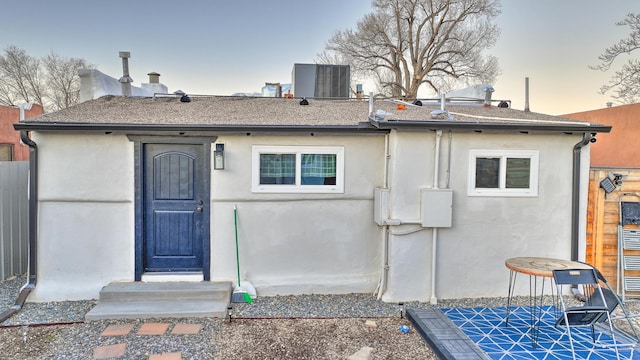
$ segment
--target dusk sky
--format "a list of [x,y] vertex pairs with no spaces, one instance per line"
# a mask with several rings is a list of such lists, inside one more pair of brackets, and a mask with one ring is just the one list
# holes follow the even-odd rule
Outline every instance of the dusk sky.
[[[260,1],[251,0],[239,1],[141,1],[113,0],[101,3],[80,0],[36,1],[3,0],[0,15],[0,50],[12,45],[26,50],[29,55],[42,57],[53,51],[62,56],[83,58],[108,75],[118,78],[123,73],[118,51],[131,51],[130,72],[136,86],[148,80],[147,73],[154,71],[161,74],[160,80],[172,91],[180,89],[192,94],[228,95],[238,92],[259,92],[265,82],[290,83],[293,63],[312,63],[332,34],[337,30],[351,28],[371,9],[370,0],[347,0],[300,1],[286,0]],[[609,95],[598,95],[598,90],[613,74],[613,70],[605,73],[587,68],[598,63],[598,57],[604,50],[629,34],[629,29],[614,25],[630,12],[640,12],[640,0],[502,0],[502,13],[496,20],[502,32],[497,44],[488,52],[498,57],[502,72],[494,86],[494,99],[509,99],[515,109],[524,109],[525,78],[529,77],[531,111],[556,115],[603,108],[610,99]],[[616,69],[629,58],[621,58],[615,64]],[[364,89],[366,93],[375,89]]]

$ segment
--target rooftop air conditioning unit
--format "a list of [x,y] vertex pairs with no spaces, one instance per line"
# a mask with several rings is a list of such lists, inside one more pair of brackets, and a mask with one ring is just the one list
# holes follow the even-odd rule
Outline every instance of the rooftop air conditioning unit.
[[295,64],[292,73],[292,84],[291,84],[293,96],[297,98],[350,98],[350,69],[349,65],[304,64]]

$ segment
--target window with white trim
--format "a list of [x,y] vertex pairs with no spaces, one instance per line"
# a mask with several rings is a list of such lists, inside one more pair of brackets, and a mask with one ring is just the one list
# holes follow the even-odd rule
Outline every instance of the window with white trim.
[[469,160],[469,181],[468,196],[538,196],[538,172],[539,154],[538,150],[471,150]]
[[252,192],[281,193],[294,192],[317,193],[342,193],[344,189],[344,148],[327,146],[252,146]]

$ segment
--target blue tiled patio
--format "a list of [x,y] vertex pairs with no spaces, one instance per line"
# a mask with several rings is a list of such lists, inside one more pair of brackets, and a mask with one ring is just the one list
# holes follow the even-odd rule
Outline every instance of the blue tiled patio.
[[[489,308],[450,308],[417,310],[408,309],[406,314],[423,337],[441,359],[498,359],[503,360],[546,359],[550,360],[572,359],[570,344],[565,327],[554,327],[557,316],[555,308],[550,306],[542,308],[537,346],[531,341],[531,318],[530,307],[513,307],[511,313],[508,327],[505,323],[507,307]],[[616,358],[608,326],[596,328],[596,343],[592,341],[590,327],[572,328],[576,358],[595,360]],[[617,330],[616,341],[621,359],[640,359],[639,351],[634,351],[636,344],[632,338]]]

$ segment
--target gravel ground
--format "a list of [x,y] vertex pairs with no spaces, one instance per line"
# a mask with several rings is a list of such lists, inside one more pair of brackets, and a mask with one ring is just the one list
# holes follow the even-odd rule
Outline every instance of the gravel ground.
[[[397,304],[384,303],[367,294],[315,295],[260,297],[252,304],[234,304],[232,320],[194,318],[184,319],[106,320],[84,323],[84,314],[95,305],[95,301],[74,301],[43,303],[26,303],[21,311],[0,325],[0,359],[92,359],[94,347],[126,342],[128,346],[123,359],[147,359],[149,355],[180,351],[183,359],[344,359],[366,346],[373,348],[372,359],[437,359],[434,354],[406,318],[401,317],[401,307]],[[150,322],[164,322],[170,324],[169,332],[177,323],[194,323],[203,325],[201,331],[195,335],[140,336],[135,333],[141,324]],[[12,307],[21,286],[27,281],[25,275],[0,282],[0,311]],[[505,298],[478,298],[470,299],[441,300],[437,307],[497,307],[506,305]],[[101,337],[100,333],[110,324],[134,324],[134,330],[127,336]],[[421,309],[432,307],[426,303],[404,303],[405,308]],[[627,308],[634,314],[640,313],[639,303],[630,303]],[[515,298],[515,304],[528,304],[528,298]],[[399,331],[400,325],[411,326],[409,334]],[[365,320],[374,320],[376,327],[365,326]]]
[[[234,304],[232,321],[211,318],[111,320],[84,322],[84,314],[95,305],[95,301],[73,301],[42,303],[26,303],[22,310],[0,325],[0,359],[92,359],[94,348],[124,342],[128,344],[124,359],[147,359],[149,355],[180,351],[183,359],[344,359],[366,346],[373,348],[372,359],[437,359],[416,331],[400,332],[400,325],[412,326],[407,319],[400,317],[400,307],[396,304],[384,304],[366,293],[334,296],[317,295],[260,297],[251,304]],[[21,287],[26,281],[26,277],[20,276],[0,283],[0,311],[12,306]],[[142,323],[162,322],[171,324],[164,336],[142,336],[135,334]],[[110,324],[135,324],[133,329],[127,336],[101,337],[101,332]],[[168,335],[176,323],[193,323],[203,325],[197,335]],[[376,327],[365,326],[366,320],[374,320]]]

